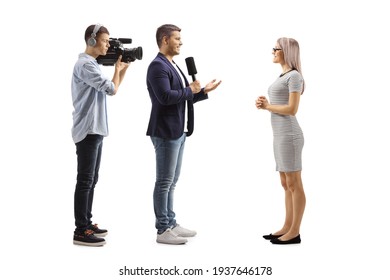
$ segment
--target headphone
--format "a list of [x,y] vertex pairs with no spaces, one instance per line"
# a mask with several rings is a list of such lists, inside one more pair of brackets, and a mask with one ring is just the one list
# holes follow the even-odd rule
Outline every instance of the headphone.
[[96,24],[90,38],[87,41],[88,45],[92,47],[94,47],[96,44],[96,39],[95,39],[99,30],[102,26],[101,24]]

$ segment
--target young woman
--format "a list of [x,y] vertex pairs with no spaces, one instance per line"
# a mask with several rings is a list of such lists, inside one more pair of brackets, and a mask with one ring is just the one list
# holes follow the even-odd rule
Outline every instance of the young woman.
[[282,69],[282,73],[268,89],[269,100],[264,96],[259,96],[256,102],[256,108],[267,110],[271,113],[271,121],[274,139],[273,144],[276,168],[280,175],[281,184],[285,192],[285,206],[286,214],[284,224],[280,230],[263,237],[275,244],[296,244],[301,242],[300,231],[300,227],[305,207],[306,200],[301,177],[302,164],[301,157],[302,150],[304,143],[304,137],[300,126],[295,116],[298,110],[300,98],[304,90],[304,81],[301,70],[299,45],[297,41],[291,38],[279,38],[273,50],[273,62],[281,65]]

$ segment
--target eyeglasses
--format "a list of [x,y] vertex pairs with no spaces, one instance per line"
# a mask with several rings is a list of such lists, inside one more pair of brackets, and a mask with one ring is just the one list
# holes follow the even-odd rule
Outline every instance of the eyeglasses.
[[275,52],[283,49],[279,48],[273,48],[274,53]]

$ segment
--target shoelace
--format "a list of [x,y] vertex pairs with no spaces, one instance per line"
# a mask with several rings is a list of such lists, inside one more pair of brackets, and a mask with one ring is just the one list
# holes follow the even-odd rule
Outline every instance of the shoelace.
[[98,229],[98,224],[93,224],[90,226],[94,229]]
[[88,229],[86,230],[85,230],[84,234],[90,236],[88,235],[93,235],[94,233],[94,231],[89,229]]

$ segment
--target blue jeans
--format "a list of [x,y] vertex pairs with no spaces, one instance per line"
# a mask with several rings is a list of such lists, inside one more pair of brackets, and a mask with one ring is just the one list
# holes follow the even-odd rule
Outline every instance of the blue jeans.
[[156,159],[156,181],[153,195],[154,205],[154,210],[156,218],[156,226],[159,235],[160,234],[169,228],[176,226],[175,213],[173,210],[174,192],[180,173],[186,137],[185,132],[180,138],[173,140],[156,137],[151,137],[151,139],[155,149]]
[[77,164],[78,162],[77,171],[77,181],[74,196],[74,211],[76,228],[75,232],[80,233],[84,232],[91,224],[93,199],[95,186],[98,181],[102,149],[103,141],[103,136],[99,135],[87,135],[86,138],[76,144]]

